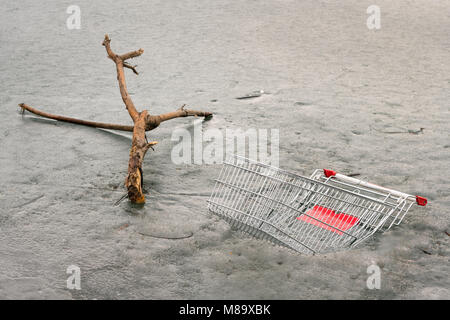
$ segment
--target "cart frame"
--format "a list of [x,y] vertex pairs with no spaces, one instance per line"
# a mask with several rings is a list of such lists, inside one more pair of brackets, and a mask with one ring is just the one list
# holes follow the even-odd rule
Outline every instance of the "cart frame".
[[218,178],[215,181],[215,187],[208,202],[208,207],[211,212],[223,218],[233,226],[256,237],[266,239],[276,244],[288,247],[298,252],[314,254],[355,247],[378,231],[384,231],[401,223],[406,214],[414,203],[424,206],[428,202],[425,198],[411,195],[383,187],[329,170],[316,170],[309,178],[243,157],[234,154],[224,162]]

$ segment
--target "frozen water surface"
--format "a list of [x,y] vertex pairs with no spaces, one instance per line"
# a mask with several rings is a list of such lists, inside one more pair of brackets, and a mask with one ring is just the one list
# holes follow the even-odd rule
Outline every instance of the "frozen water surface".
[[[67,30],[67,3],[58,1],[2,1],[0,8],[0,102],[2,109],[0,120],[0,298],[115,299],[206,299],[339,299],[449,299],[449,189],[450,13],[448,1],[377,1],[381,9],[381,30],[369,30],[366,25],[368,1],[190,1],[81,1],[81,30]],[[146,157],[144,167],[145,185],[150,194],[144,207],[133,206],[125,200],[115,207],[113,203],[123,195],[130,140],[130,135],[21,116],[16,105],[23,102],[48,112],[90,120],[126,124],[132,123],[120,98],[114,66],[101,45],[105,32],[111,36],[113,49],[119,53],[144,48],[145,54],[133,62],[138,64],[139,77],[126,69],[127,86],[138,109],[146,108],[154,114],[173,110],[186,102],[190,107],[214,112],[214,119],[203,124],[204,128],[274,128],[280,130],[280,167],[306,175],[316,168],[328,167],[345,173],[361,173],[360,177],[407,193],[424,195],[430,200],[427,208],[412,208],[404,223],[355,250],[307,257],[237,233],[225,223],[207,212],[206,201],[218,173],[219,165],[174,165],[169,156],[175,143],[169,139],[174,128],[192,128],[192,119],[182,118],[164,124],[147,135],[160,143]],[[366,285],[367,267],[375,262],[381,269],[381,290],[369,290]],[[81,290],[66,289],[67,266],[76,264],[81,270]],[[193,236],[177,240],[155,238],[147,235]],[[263,89],[264,95],[250,99],[235,99]],[[419,135],[406,132],[425,128]]]

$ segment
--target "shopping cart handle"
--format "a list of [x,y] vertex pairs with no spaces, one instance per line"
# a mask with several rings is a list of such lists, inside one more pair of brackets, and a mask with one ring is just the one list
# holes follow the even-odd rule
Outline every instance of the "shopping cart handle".
[[[333,177],[339,180],[345,181],[352,184],[368,187],[379,191],[388,192],[396,196],[404,198],[413,198],[413,195],[406,194],[398,191],[383,187],[364,181],[357,179],[341,174],[337,173],[336,171],[327,169],[323,169],[324,176],[328,178]],[[426,198],[419,196],[415,196],[417,204],[421,206],[426,206],[427,202]]]

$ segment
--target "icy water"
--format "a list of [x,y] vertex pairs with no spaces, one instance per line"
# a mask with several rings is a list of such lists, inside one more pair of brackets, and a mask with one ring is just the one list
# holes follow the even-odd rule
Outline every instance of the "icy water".
[[[368,1],[175,1],[78,1],[74,3],[81,8],[81,30],[68,30],[66,24],[68,3],[59,1],[2,1],[0,5],[0,103],[2,111],[0,118],[0,298],[106,299],[363,299],[450,299],[449,226],[449,194],[450,8],[449,1],[376,1],[381,9],[381,30],[369,30],[366,25]],[[315,168],[332,168],[344,173],[359,173],[361,178],[408,193],[426,196],[430,204],[425,208],[414,207],[401,225],[353,250],[307,257],[240,234],[206,210],[206,205],[219,165],[175,165],[169,156],[175,143],[170,140],[174,128],[192,128],[192,119],[182,118],[164,124],[147,135],[160,143],[146,157],[144,166],[145,186],[149,193],[147,205],[137,208],[126,201],[113,205],[123,194],[131,136],[19,115],[17,104],[23,102],[48,112],[90,120],[123,124],[131,124],[119,94],[115,68],[101,45],[105,32],[111,36],[113,49],[120,54],[143,47],[145,53],[133,63],[138,64],[139,77],[126,69],[127,86],[137,107],[156,114],[173,110],[183,104],[215,113],[213,119],[202,124],[204,129],[247,128],[280,129],[280,167],[308,176]],[[81,290],[68,290],[66,269],[72,264],[81,268]],[[367,269],[372,263],[381,267],[381,289],[367,289]],[[253,99],[235,99],[259,89],[268,93]],[[146,235],[192,236],[175,241]],[[407,133],[424,128],[420,134]]]

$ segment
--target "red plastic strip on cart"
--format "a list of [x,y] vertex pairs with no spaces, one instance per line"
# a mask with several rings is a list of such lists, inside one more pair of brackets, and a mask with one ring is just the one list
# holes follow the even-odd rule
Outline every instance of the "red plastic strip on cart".
[[[358,222],[359,219],[357,217],[343,213],[337,213],[333,210],[325,207],[317,206],[307,211],[306,214],[300,216],[297,219],[336,233],[342,235],[342,231],[346,231]],[[310,217],[316,218],[314,219]],[[334,228],[340,229],[338,230]]]

